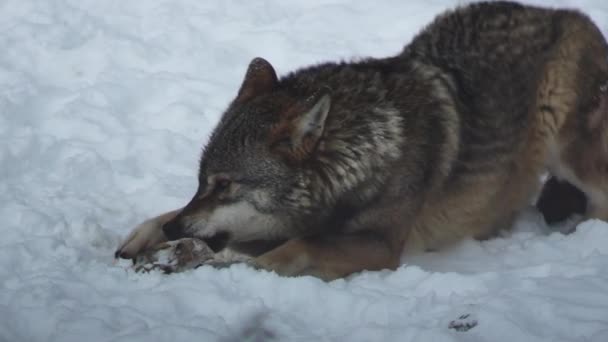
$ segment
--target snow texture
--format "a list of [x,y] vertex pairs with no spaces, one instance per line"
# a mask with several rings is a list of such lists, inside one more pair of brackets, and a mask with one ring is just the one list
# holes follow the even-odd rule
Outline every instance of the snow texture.
[[[449,250],[406,259],[396,272],[367,272],[327,284],[311,277],[285,278],[239,265],[218,271],[208,267],[169,276],[156,272],[141,275],[113,262],[112,252],[131,228],[144,219],[183,205],[195,191],[198,156],[215,123],[237,90],[249,61],[258,55],[270,60],[282,75],[298,67],[327,60],[366,56],[385,56],[396,53],[439,12],[461,1],[417,0],[358,1],[336,0],[300,1],[191,0],[107,1],[85,0],[0,0],[0,217],[0,341],[455,341],[608,341],[608,223],[588,220],[569,236],[550,230],[533,210],[523,214],[514,232],[485,242],[465,241]],[[589,14],[606,34],[608,30],[608,1],[554,1],[544,4],[577,7]]]

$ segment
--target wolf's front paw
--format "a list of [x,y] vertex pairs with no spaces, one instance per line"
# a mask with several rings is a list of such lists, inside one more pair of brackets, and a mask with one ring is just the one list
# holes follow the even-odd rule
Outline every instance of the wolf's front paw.
[[137,272],[146,272],[152,270],[160,270],[166,273],[171,273],[184,271],[189,269],[193,269],[209,260],[214,258],[214,253],[207,245],[204,241],[192,238],[185,238],[162,243],[137,255],[134,262],[134,267]]
[[131,233],[128,235],[115,252],[115,258],[134,259],[139,254],[146,250],[168,240],[163,231],[161,226],[173,218],[179,213],[180,209],[177,210],[171,211],[147,220],[143,222],[133,229]]

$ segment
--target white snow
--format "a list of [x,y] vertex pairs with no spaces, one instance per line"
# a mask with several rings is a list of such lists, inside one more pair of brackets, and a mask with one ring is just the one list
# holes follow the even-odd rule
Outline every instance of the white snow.
[[[369,272],[329,283],[308,277],[282,278],[267,272],[258,272],[241,265],[219,271],[207,267],[168,276],[159,273],[137,274],[113,263],[112,253],[120,240],[141,220],[183,205],[195,191],[198,154],[219,116],[236,91],[249,61],[256,56],[266,57],[281,74],[315,62],[360,56],[385,56],[398,52],[409,39],[443,9],[463,2],[430,0],[351,1],[343,0],[296,1],[196,0],[102,1],[88,0],[6,0],[0,2],[0,280],[0,341],[263,341],[268,339],[303,341],[608,341],[608,224],[598,221],[585,222],[570,236],[550,231],[534,212],[525,212],[514,233],[484,242],[467,241],[449,250],[406,259],[397,272]],[[545,3],[581,8],[593,18],[608,33],[608,2],[603,0],[555,1]],[[458,322],[475,326],[466,332],[447,328]]]

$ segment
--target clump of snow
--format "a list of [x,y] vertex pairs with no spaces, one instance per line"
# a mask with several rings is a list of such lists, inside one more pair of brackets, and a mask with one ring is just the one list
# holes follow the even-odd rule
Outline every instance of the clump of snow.
[[[239,265],[219,271],[206,266],[193,271],[165,276],[159,272],[139,274],[111,262],[114,249],[131,228],[144,219],[183,205],[195,191],[198,154],[225,106],[236,93],[249,61],[258,55],[269,60],[281,74],[314,62],[359,56],[384,56],[399,52],[404,44],[439,12],[462,1],[414,1],[352,2],[345,0],[293,1],[171,1],[10,0],[0,2],[0,211],[1,223],[0,274],[0,341],[264,341],[269,340],[312,341],[608,341],[608,224],[598,221],[584,222],[569,236],[550,230],[533,211],[524,213],[514,232],[484,242],[466,241],[445,251],[404,259],[404,265],[394,272],[369,272],[329,283],[308,277],[285,278]],[[546,4],[581,8],[608,32],[608,5],[604,0],[555,1]]]

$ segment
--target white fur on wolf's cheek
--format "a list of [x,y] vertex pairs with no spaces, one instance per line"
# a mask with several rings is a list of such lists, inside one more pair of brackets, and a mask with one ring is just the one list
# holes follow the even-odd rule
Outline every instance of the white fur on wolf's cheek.
[[211,236],[218,232],[228,232],[232,241],[245,241],[281,238],[288,234],[281,222],[271,215],[264,214],[258,211],[249,203],[245,201],[241,201],[227,205],[219,206],[212,211],[207,222],[207,227],[202,231],[194,234],[206,237]]

